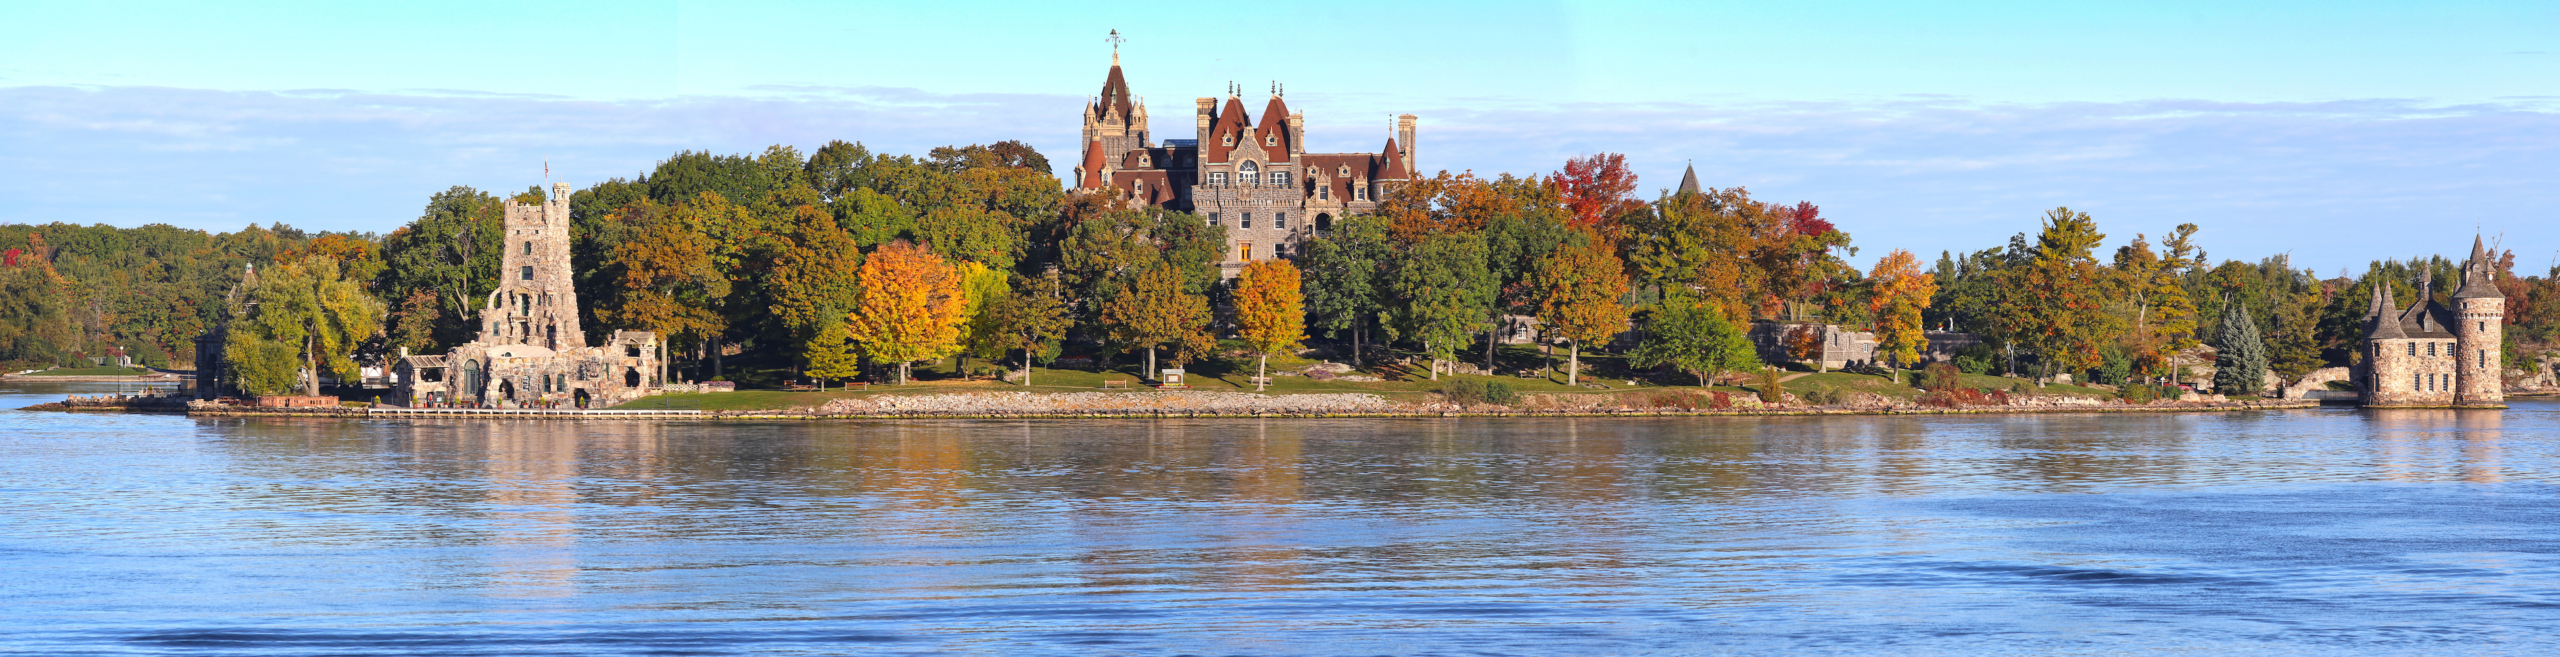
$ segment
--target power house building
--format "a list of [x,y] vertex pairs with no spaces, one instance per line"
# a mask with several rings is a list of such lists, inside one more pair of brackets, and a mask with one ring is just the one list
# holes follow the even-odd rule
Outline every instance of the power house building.
[[2405,309],[2399,306],[2390,285],[2377,284],[2366,323],[2361,370],[2362,405],[2376,407],[2504,408],[2502,347],[2504,298],[2493,282],[2495,271],[2481,242],[2476,236],[2473,253],[2463,266],[2462,283],[2447,306],[2433,298],[2431,274],[2423,274],[2418,287],[2421,298]]

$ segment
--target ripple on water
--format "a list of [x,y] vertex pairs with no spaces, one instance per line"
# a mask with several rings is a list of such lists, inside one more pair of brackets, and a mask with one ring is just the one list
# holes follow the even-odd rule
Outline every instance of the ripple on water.
[[[799,424],[253,421],[0,412],[0,605],[0,653],[415,654],[1563,654],[1726,653],[1953,654],[2412,654],[2549,652],[2560,629],[2560,538],[2551,537],[2554,406],[2530,401],[2507,413],[2374,413],[2336,409],[2217,415],[1608,420],[978,421]],[[0,404],[26,406],[64,389],[0,391]]]

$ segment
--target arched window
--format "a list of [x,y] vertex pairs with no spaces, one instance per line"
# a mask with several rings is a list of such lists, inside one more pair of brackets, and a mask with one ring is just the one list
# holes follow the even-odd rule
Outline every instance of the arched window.
[[523,242],[522,253],[525,255],[533,255],[533,244],[529,241]]
[[1239,166],[1239,183],[1245,185],[1259,185],[1259,168],[1256,162],[1246,161]]

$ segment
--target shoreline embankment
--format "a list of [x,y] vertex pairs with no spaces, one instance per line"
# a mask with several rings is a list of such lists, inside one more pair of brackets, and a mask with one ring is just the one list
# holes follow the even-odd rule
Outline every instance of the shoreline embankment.
[[165,403],[121,405],[97,398],[34,406],[25,410],[182,412],[191,417],[317,417],[351,419],[461,418],[579,420],[757,420],[1057,419],[1436,418],[1669,417],[1791,417],[1881,415],[1969,415],[2067,413],[2178,413],[2308,409],[2322,406],[2316,400],[2164,401],[2140,405],[2066,397],[2029,397],[2008,404],[1945,407],[1871,398],[1862,403],[1832,406],[1764,405],[1742,397],[1733,401],[1748,403],[1722,408],[1699,406],[1640,406],[1617,403],[1543,403],[1537,406],[1460,405],[1443,402],[1399,402],[1366,393],[1273,395],[1238,392],[1183,391],[1148,393],[964,393],[839,399],[817,407],[733,410],[666,410],[412,409],[364,406],[277,408],[249,407],[193,402],[177,408]]

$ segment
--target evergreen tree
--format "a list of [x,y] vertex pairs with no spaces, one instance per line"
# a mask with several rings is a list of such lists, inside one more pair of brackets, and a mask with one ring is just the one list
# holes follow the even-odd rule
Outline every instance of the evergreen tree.
[[2263,392],[2265,375],[2268,370],[2267,351],[2254,322],[2250,319],[2244,304],[2226,303],[2216,347],[2219,351],[2216,362],[2215,389],[2224,394],[2252,394]]

